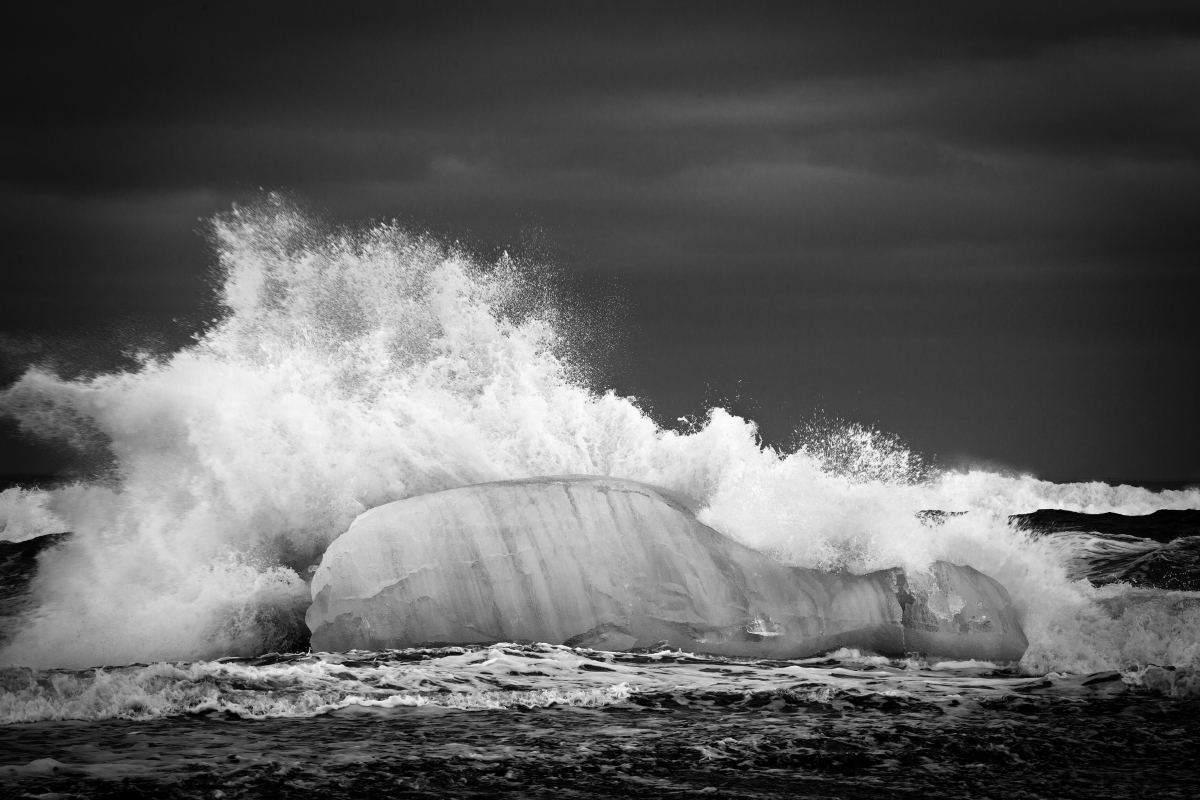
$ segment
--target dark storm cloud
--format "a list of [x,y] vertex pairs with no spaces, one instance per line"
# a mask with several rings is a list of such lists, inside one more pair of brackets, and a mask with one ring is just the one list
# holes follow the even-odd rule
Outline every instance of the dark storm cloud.
[[[193,12],[192,18],[108,19],[57,32],[56,48],[35,36],[16,60],[35,63],[34,50],[44,56],[37,79],[15,85],[16,124],[6,125],[0,165],[11,187],[69,192],[240,190],[266,185],[353,195],[366,185],[405,204],[446,193],[482,207],[513,199],[606,226],[632,204],[647,227],[682,210],[711,236],[719,233],[704,216],[751,218],[761,246],[827,239],[887,243],[938,236],[976,241],[998,228],[1038,238],[1046,226],[1079,237],[1110,231],[1109,216],[1142,211],[1097,209],[1088,219],[1058,220],[1040,208],[1064,209],[1078,195],[1131,183],[1171,204],[1192,178],[1200,146],[1200,123],[1184,98],[1200,94],[1200,52],[1193,19],[1167,5],[1118,13],[1080,5],[963,15],[937,4],[899,10],[890,4],[847,11],[775,9],[760,15],[666,13],[632,20],[616,12],[566,21],[551,14],[474,9],[457,13],[354,14]],[[1115,165],[1105,181],[1074,166],[1079,160]],[[1163,176],[1148,165],[1164,161],[1186,166]],[[1175,240],[1158,229],[1150,240]],[[775,216],[797,218],[785,228]]]
[[[120,17],[87,9],[70,21],[42,19],[9,28],[20,36],[6,52],[15,80],[7,86],[6,174],[21,182],[48,180],[103,189],[121,181],[143,187],[195,179],[178,162],[210,168],[214,180],[245,181],[246,161],[265,155],[285,164],[304,158],[316,170],[343,166],[348,146],[364,147],[386,173],[394,160],[403,166],[440,145],[500,155],[518,170],[592,168],[644,175],[647,168],[670,171],[719,159],[777,156],[910,173],[962,164],[963,150],[1095,152],[1138,157],[1195,156],[1197,119],[1183,100],[1197,85],[1196,15],[1148,5],[1113,14],[1094,3],[954,14],[950,5],[883,4],[835,11],[821,6],[751,14],[662,12],[649,18],[613,11],[571,17],[488,5],[440,14],[399,10],[341,14],[228,9]],[[111,167],[93,156],[113,153]],[[287,173],[267,163],[261,173]]]
[[[2,312],[10,330],[34,327],[59,312],[188,315],[203,294],[206,251],[195,235],[199,221],[260,186],[285,188],[338,216],[397,216],[509,248],[531,228],[546,230],[571,268],[625,276],[647,336],[629,388],[658,395],[666,417],[704,392],[704,379],[727,387],[746,374],[749,393],[876,419],[935,448],[963,447],[1006,458],[1005,425],[981,426],[972,415],[1046,421],[1020,445],[1064,429],[1061,449],[1082,452],[1083,427],[1113,426],[1138,404],[1181,426],[1187,417],[1164,377],[1139,388],[1108,386],[1114,371],[1132,373],[1195,345],[1185,321],[1196,290],[1200,164],[1200,16],[1190,4],[1077,2],[975,7],[958,3],[621,5],[399,4],[368,6],[221,4],[134,12],[43,6],[22,9],[6,25],[0,151],[0,233],[7,243],[8,292]],[[789,417],[766,400],[761,421],[782,429]],[[1061,393],[1059,404],[1029,395],[1038,382]],[[1032,457],[1066,472],[1069,459],[1044,453]],[[1196,462],[1175,444],[1171,471]],[[661,364],[687,365],[668,387]]]

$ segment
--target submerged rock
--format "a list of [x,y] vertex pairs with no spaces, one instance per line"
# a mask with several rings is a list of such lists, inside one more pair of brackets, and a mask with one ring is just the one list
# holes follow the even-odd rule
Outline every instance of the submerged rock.
[[935,562],[927,574],[909,576],[898,568],[858,576],[790,567],[738,543],[698,521],[689,500],[666,490],[624,479],[567,476],[481,484],[397,501],[364,513],[328,548],[312,580],[313,603],[306,614],[314,650],[378,649],[436,643],[478,643],[529,640],[619,651],[664,645],[695,652],[762,658],[797,658],[854,646],[890,656],[916,652],[961,659],[1016,660],[1028,646],[1004,587],[971,567]]

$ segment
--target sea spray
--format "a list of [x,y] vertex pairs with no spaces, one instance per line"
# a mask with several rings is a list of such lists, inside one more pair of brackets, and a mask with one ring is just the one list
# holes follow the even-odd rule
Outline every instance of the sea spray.
[[13,487],[0,493],[0,541],[18,542],[48,534],[67,532],[66,522],[48,508],[54,496],[49,492],[34,488]]
[[[128,370],[73,380],[34,366],[0,395],[0,409],[29,435],[111,463],[102,479],[41,491],[8,490],[0,498],[9,539],[66,529],[74,533],[65,545],[46,552],[32,589],[37,607],[0,654],[0,663],[55,667],[253,655],[304,641],[298,622],[309,600],[305,570],[360,512],[392,500],[478,482],[561,473],[612,475],[658,484],[696,498],[708,525],[792,564],[858,572],[899,564],[916,572],[937,558],[971,565],[1000,580],[1015,598],[1031,643],[1024,667],[1032,672],[1113,670],[1134,661],[1185,665],[1196,662],[1200,611],[1185,603],[1118,608],[1066,573],[1062,552],[1007,523],[1007,515],[1046,507],[1128,513],[1198,506],[1200,492],[1152,492],[1100,484],[1058,484],[985,472],[937,472],[889,435],[851,424],[802,438],[789,452],[761,446],[754,424],[716,407],[685,432],[661,428],[632,399],[593,389],[565,318],[536,271],[505,257],[488,265],[457,248],[387,223],[353,229],[321,225],[276,196],[213,219],[223,314],[190,345],[163,357],[146,356]],[[917,515],[928,508],[970,512],[931,524]]]

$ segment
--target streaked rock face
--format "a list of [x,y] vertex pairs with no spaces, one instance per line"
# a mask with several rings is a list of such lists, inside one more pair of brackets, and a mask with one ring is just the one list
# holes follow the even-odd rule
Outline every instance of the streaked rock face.
[[908,578],[899,568],[858,576],[787,567],[726,537],[697,521],[688,500],[656,487],[620,479],[568,476],[476,485],[398,501],[364,513],[328,548],[312,581],[313,603],[307,614],[314,650],[376,649],[430,643],[475,643],[528,640],[614,650],[666,645],[692,651],[751,657],[797,658],[848,645],[887,654],[919,652],[960,659],[1016,660],[1028,646],[1002,585],[972,568],[936,561],[929,576]]

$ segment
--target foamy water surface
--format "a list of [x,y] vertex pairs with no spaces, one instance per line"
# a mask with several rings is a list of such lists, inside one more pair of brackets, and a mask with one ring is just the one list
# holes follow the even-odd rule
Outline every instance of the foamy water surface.
[[792,661],[733,659],[668,651],[634,654],[610,653],[548,645],[499,644],[491,647],[284,655],[205,662],[160,663],[77,671],[8,668],[1,673],[0,724],[63,720],[152,719],[210,713],[230,714],[243,719],[308,718],[350,709],[375,710],[428,707],[458,710],[536,709],[555,706],[597,708],[623,703],[635,697],[673,696],[686,702],[712,695],[819,704],[835,708],[869,698],[952,708],[967,702],[988,702],[1038,693],[1052,699],[1110,697],[1132,691],[1183,699],[1200,694],[1200,680],[1192,671],[1134,670],[1087,676],[1027,676],[1008,665],[980,662],[896,660],[844,649],[824,657]]

